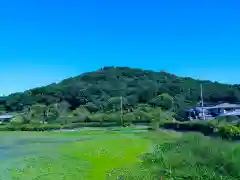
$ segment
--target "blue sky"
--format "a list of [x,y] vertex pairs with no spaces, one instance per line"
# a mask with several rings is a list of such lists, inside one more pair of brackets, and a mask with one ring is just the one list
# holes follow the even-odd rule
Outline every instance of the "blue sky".
[[126,66],[135,67],[157,71],[163,70],[183,76],[190,76],[202,79],[207,79],[230,83],[240,83],[238,75],[240,68],[240,1],[194,0],[167,0],[130,0],[90,0],[86,1],[80,0],[73,1],[69,0],[21,0],[0,1],[0,60],[1,64],[0,77],[0,94],[7,94],[59,81],[64,78],[77,75],[81,73],[98,69],[104,66]]

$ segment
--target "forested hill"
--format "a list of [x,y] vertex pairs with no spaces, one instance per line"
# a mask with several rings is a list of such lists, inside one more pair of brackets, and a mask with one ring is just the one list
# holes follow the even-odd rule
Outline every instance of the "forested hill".
[[118,98],[122,96],[124,100],[124,108],[133,107],[140,103],[147,103],[151,104],[158,95],[165,93],[167,93],[174,98],[174,107],[176,111],[199,103],[200,97],[200,84],[202,83],[204,87],[204,101],[214,103],[219,101],[232,102],[240,101],[240,91],[238,85],[228,85],[215,82],[205,81],[201,81],[190,78],[179,77],[165,72],[156,72],[125,67],[106,67],[96,71],[82,74],[76,77],[66,79],[59,83],[29,90],[22,93],[18,93],[12,94],[6,97],[1,97],[0,102],[0,111],[10,112],[15,111],[21,111],[30,106],[37,104],[49,105],[63,102],[68,103],[71,110],[83,105],[91,111],[97,111],[105,109],[112,98]]

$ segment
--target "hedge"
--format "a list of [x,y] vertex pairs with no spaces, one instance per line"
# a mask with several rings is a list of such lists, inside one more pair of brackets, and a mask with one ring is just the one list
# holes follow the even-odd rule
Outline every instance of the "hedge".
[[160,125],[160,127],[168,129],[173,129],[177,131],[189,131],[200,132],[206,135],[221,137],[224,139],[239,140],[240,140],[240,129],[238,126],[230,125],[218,125],[211,123],[211,121],[207,122],[168,122]]
[[51,130],[68,129],[73,129],[83,127],[108,127],[119,126],[119,123],[114,122],[114,123],[78,123],[67,124],[63,125],[59,124],[39,124],[41,125],[33,124],[26,124],[15,126],[17,125],[4,125],[0,126],[0,131],[47,131]]
[[227,125],[223,126],[219,126],[218,130],[217,134],[218,132],[218,135],[226,139],[239,140],[240,140],[240,128],[236,126],[232,125]]
[[204,123],[192,123],[186,122],[188,123],[184,122],[167,122],[169,123],[165,123],[162,125],[161,126],[167,129],[173,129],[183,131],[197,131],[201,132],[206,135],[212,134],[214,131],[214,126],[212,124]]

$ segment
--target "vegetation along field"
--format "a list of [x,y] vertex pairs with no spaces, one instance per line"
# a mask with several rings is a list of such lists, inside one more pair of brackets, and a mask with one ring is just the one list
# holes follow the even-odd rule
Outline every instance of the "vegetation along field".
[[199,134],[189,133],[180,133],[162,130],[156,131],[144,131],[140,129],[130,128],[113,128],[112,130],[108,129],[88,129],[72,132],[1,132],[0,158],[2,162],[0,166],[0,179],[9,180],[16,179],[31,180],[36,179],[43,180],[62,179],[67,180],[78,179],[97,180],[106,179],[113,180],[117,179],[156,180],[161,178],[166,179],[221,179],[239,179],[240,175],[239,171],[240,161],[240,147],[237,143],[231,142],[227,142],[217,139],[211,139]]

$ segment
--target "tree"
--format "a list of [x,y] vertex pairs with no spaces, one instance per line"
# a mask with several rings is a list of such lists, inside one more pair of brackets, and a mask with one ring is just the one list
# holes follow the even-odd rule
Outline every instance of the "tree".
[[[104,121],[112,122],[116,122],[118,124],[123,126],[124,125],[124,120],[124,119],[122,119],[121,119],[121,115],[120,111],[116,112],[113,112],[108,114],[108,118]],[[122,120],[123,120],[122,122],[121,120]]]
[[89,110],[87,111],[93,112],[97,112],[99,109],[99,107],[95,104],[92,102],[88,102],[83,106],[87,109]]
[[73,115],[76,116],[82,115],[83,114],[88,115],[91,113],[88,111],[89,110],[84,107],[81,107],[81,106],[77,108],[73,111]]
[[136,117],[133,112],[129,112],[131,113],[127,113],[123,115],[123,120],[125,124],[132,124],[136,119]]
[[122,97],[122,103],[121,101],[121,97],[111,97],[113,98],[109,98],[108,102],[105,108],[107,109],[105,110],[110,110],[117,111],[121,110],[121,102],[123,107],[124,108],[127,104],[128,103],[126,98]]
[[73,111],[74,118],[73,122],[86,122],[90,113],[85,107],[80,107],[76,109]]
[[68,112],[71,105],[66,101],[62,101],[62,102],[55,104],[56,108],[60,114],[63,113],[63,114],[67,112],[67,110]]
[[47,108],[46,105],[42,104],[34,104],[33,106],[25,107],[22,115],[23,123],[27,124],[30,123],[39,123],[43,122],[44,124],[45,118],[45,112]]
[[160,108],[155,108],[157,109],[154,109],[150,112],[151,116],[151,121],[152,127],[154,130],[158,130],[161,123],[168,121],[172,121],[173,119],[173,113],[164,111]]
[[160,95],[159,95],[152,100],[151,103],[151,104],[155,106],[160,107],[165,110],[170,110],[173,106],[173,99],[169,94],[165,93],[164,93]]
[[104,114],[102,113],[94,113],[96,114],[92,114],[88,116],[88,117],[91,123],[92,122],[100,122],[98,123],[102,124],[104,120]]
[[[178,77],[172,74],[165,72],[156,72],[134,68],[122,67],[106,67],[94,72],[86,73],[78,76],[63,80],[62,82],[56,84],[56,83],[26,91],[22,93],[15,93],[8,96],[0,96],[0,113],[9,112],[13,112],[22,113],[26,108],[31,107],[37,104],[45,105],[47,107],[51,107],[57,105],[56,110],[59,112],[55,113],[46,111],[45,115],[53,120],[56,114],[63,116],[70,114],[74,110],[81,106],[85,107],[92,113],[111,111],[118,111],[121,109],[120,96],[123,96],[123,108],[135,108],[141,103],[149,104],[155,107],[160,107],[164,110],[172,111],[173,103],[172,97],[174,97],[174,109],[177,113],[176,117],[183,120],[183,116],[181,115],[184,109],[191,107],[196,106],[200,99],[200,84],[203,84],[204,102],[217,103],[220,101],[233,103],[240,102],[240,90],[239,85],[230,85],[207,81],[201,81],[190,78]],[[34,116],[38,116],[38,112],[33,112]]]
[[22,123],[25,124],[30,124],[31,122],[31,115],[29,114],[23,114],[22,117]]
[[56,121],[60,114],[58,109],[57,108],[56,104],[52,104],[54,105],[49,105],[47,108],[46,112],[44,113],[46,113],[45,120],[47,123],[52,123]]
[[[22,116],[21,115],[18,115],[14,116],[14,117],[11,122],[11,124],[15,125],[19,125],[24,123],[24,120]],[[25,123],[26,123],[26,122],[25,121]]]
[[28,113],[30,113],[32,118],[34,119],[38,119],[40,123],[41,118],[42,119],[45,118],[45,112],[47,108],[47,106],[43,104],[36,104],[30,107],[30,112]]
[[152,108],[149,104],[139,104],[136,106],[136,110],[140,110],[145,112],[149,112]]
[[151,115],[150,113],[145,111],[145,109],[141,108],[136,108],[138,109],[134,110],[134,114],[136,119],[136,121],[145,123],[150,122],[151,122],[151,118],[152,120]]

